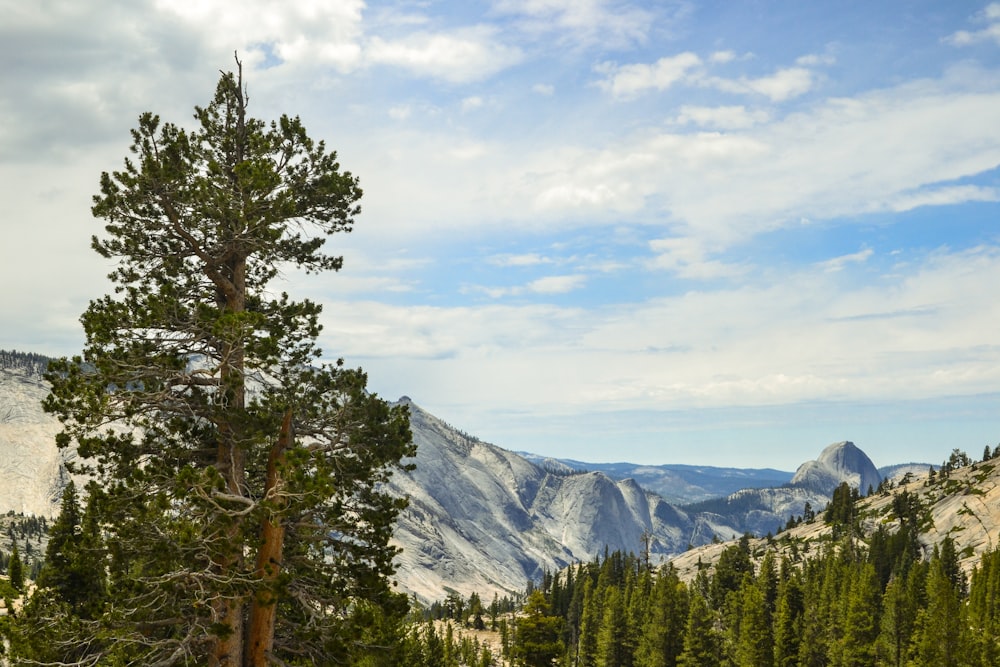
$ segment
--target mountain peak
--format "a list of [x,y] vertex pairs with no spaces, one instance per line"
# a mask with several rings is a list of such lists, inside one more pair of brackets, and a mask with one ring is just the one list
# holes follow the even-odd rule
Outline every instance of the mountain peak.
[[817,459],[802,464],[791,481],[792,485],[805,487],[829,493],[844,481],[864,494],[869,486],[875,489],[881,481],[881,477],[876,467],[867,455],[851,441],[842,441],[826,446]]

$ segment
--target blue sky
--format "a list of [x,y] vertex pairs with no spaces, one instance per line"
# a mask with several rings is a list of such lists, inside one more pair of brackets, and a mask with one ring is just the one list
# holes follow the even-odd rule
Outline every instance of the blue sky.
[[5,243],[0,248],[0,347],[70,355],[83,345],[77,318],[89,300],[107,292],[106,267],[87,247],[100,226],[88,213],[101,171],[118,168],[128,149],[128,131],[143,110],[186,124],[237,50],[244,61],[253,114],[265,119],[297,113],[313,136],[327,141],[364,187],[363,212],[353,233],[331,241],[345,256],[345,268],[336,276],[287,276],[289,292],[325,303],[323,350],[368,370],[371,388],[391,400],[404,394],[454,425],[503,447],[584,460],[733,465],[793,469],[832,442],[852,439],[879,465],[915,460],[941,462],[955,446],[976,455],[1000,441],[1000,172],[1000,2],[621,2],[613,0],[498,0],[479,2],[264,2],[178,1],[61,3],[0,1],[0,192]]

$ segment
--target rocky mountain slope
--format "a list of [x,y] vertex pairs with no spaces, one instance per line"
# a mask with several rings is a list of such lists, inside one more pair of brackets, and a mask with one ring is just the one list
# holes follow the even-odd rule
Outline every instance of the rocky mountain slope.
[[[857,508],[860,519],[860,541],[865,543],[880,526],[893,532],[899,527],[899,519],[893,515],[893,502],[897,495],[905,492],[916,497],[920,507],[922,526],[918,540],[924,557],[928,558],[936,545],[949,536],[954,540],[961,567],[968,573],[984,553],[1000,546],[1000,457],[956,469],[947,476],[929,476],[926,466],[921,474],[904,476],[900,483],[860,500]],[[777,549],[779,555],[790,555],[795,562],[832,541],[833,527],[825,523],[821,514],[811,521],[804,522],[783,532],[775,538],[762,538],[751,541],[751,552],[761,556],[769,546]],[[717,543],[694,548],[670,560],[685,580],[693,579],[701,568],[715,564],[721,554],[732,543]]]
[[41,402],[48,392],[48,387],[40,376],[46,362],[38,362],[36,356],[0,352],[4,356],[0,361],[0,511],[40,516],[52,516],[57,513],[62,490],[69,479],[64,465],[71,453],[59,451],[55,444],[55,435],[60,429],[59,421],[41,411]]
[[631,480],[617,481],[600,472],[575,473],[547,470],[514,453],[465,435],[408,401],[411,413],[411,425],[417,445],[416,470],[394,476],[390,486],[410,498],[410,506],[399,518],[394,539],[403,550],[399,560],[398,579],[402,588],[424,600],[440,599],[448,589],[467,595],[475,591],[486,599],[494,592],[501,595],[520,591],[545,570],[555,570],[576,561],[590,559],[606,547],[639,550],[647,533],[653,553],[668,554],[683,550],[694,523],[689,516]]
[[725,497],[686,506],[673,505],[630,478],[616,480],[599,470],[582,472],[563,462],[544,460],[534,464],[525,457],[463,434],[406,399],[411,413],[411,425],[417,446],[415,471],[394,476],[392,487],[411,498],[410,506],[400,517],[396,533],[397,544],[402,548],[398,578],[403,589],[423,599],[439,599],[449,588],[466,595],[476,591],[482,596],[520,591],[543,572],[593,558],[605,550],[641,551],[647,539],[651,555],[660,562],[693,547],[731,538],[750,532],[761,535],[781,529],[790,517],[801,516],[808,507],[821,511],[839,482],[866,479],[875,469],[868,457],[850,442],[832,444],[819,456],[824,485],[809,477],[800,483],[765,489],[744,489]]

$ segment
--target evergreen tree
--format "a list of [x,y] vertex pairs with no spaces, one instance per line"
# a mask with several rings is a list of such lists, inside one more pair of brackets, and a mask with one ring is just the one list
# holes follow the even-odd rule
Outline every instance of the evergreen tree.
[[513,652],[515,664],[527,667],[549,667],[554,664],[564,652],[564,646],[560,638],[562,631],[562,618],[550,615],[549,605],[541,591],[535,590],[529,597],[524,607],[522,615],[517,622]]
[[964,664],[963,651],[968,635],[962,620],[962,607],[959,595],[952,580],[946,563],[936,549],[929,566],[926,585],[926,606],[920,610],[917,619],[917,628],[913,640],[913,651],[916,665],[923,667],[955,667]]
[[671,565],[661,569],[656,578],[646,618],[639,619],[641,630],[635,656],[635,664],[640,667],[674,667],[683,649],[684,634],[688,615],[688,596],[686,587],[680,580],[675,569]]
[[974,570],[970,586],[968,608],[968,625],[970,629],[969,653],[967,657],[970,663],[976,667],[989,667],[1000,653],[1000,548],[984,555],[978,567]]
[[773,664],[774,646],[772,631],[767,605],[766,585],[763,576],[755,579],[746,574],[738,599],[734,599],[734,606],[738,606],[738,611],[734,614],[738,619],[734,629],[736,635],[734,642],[734,664],[740,667],[768,667]]
[[12,547],[12,551],[8,561],[7,570],[8,577],[10,584],[16,591],[21,592],[25,591],[25,581],[24,566],[20,556],[16,541],[14,541]]
[[837,664],[847,667],[864,667],[874,664],[876,639],[879,633],[879,610],[881,594],[874,567],[869,563],[859,563],[853,566],[843,604],[844,630],[839,648]]
[[598,654],[597,639],[601,621],[600,606],[601,592],[595,590],[592,580],[588,578],[584,580],[583,595],[583,604],[579,634],[579,642],[577,652],[577,663],[582,667],[598,667],[597,658]]
[[624,601],[625,593],[621,586],[608,586],[605,590],[602,608],[602,621],[597,640],[598,665],[602,667],[630,667],[632,662],[632,648],[629,641],[630,637],[628,618]]
[[93,486],[93,495],[88,501],[86,515],[81,515],[78,496],[74,482],[70,481],[63,493],[60,512],[50,531],[44,562],[37,582],[40,587],[52,588],[57,598],[67,603],[74,614],[88,620],[96,618],[102,608],[106,592],[105,572],[106,566],[96,516],[96,501],[98,490]]
[[773,623],[774,645],[774,662],[777,667],[792,667],[798,664],[798,658],[802,629],[802,618],[804,610],[803,596],[800,572],[793,569],[786,559],[782,565],[782,575],[779,587],[777,604]]
[[684,636],[684,647],[677,663],[678,667],[715,667],[720,664],[720,653],[719,640],[714,626],[715,616],[704,598],[698,594],[694,594],[691,598]]
[[277,660],[330,664],[356,661],[371,643],[367,631],[372,615],[402,615],[407,605],[387,585],[396,551],[388,542],[395,517],[405,503],[384,493],[384,482],[403,457],[413,454],[405,407],[392,407],[367,391],[365,374],[336,365],[317,365],[320,305],[275,294],[274,279],[287,268],[338,270],[343,259],[322,252],[327,235],[351,229],[361,194],[356,178],[340,169],[335,154],[310,138],[298,119],[284,116],[269,125],[247,115],[248,96],[240,72],[223,74],[210,104],[195,109],[196,127],[189,132],[150,113],[141,115],[123,171],[103,175],[92,213],[106,221],[105,236],[93,239],[94,250],[118,264],[110,276],[116,294],[93,300],[82,318],[87,343],[82,357],[51,362],[47,376],[53,387],[44,407],[65,423],[57,444],[76,446],[86,472],[93,474],[102,488],[96,509],[109,546],[109,612],[101,615],[99,633],[75,638],[105,664],[199,663],[219,667],[261,666]]

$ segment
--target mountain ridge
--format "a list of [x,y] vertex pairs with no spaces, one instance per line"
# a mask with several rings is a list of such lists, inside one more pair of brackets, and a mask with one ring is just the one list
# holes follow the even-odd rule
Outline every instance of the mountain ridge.
[[[637,478],[651,466],[621,465],[638,474],[618,480],[601,470],[580,471],[566,464],[544,465],[460,431],[403,397],[411,412],[411,427],[417,447],[415,471],[395,473],[387,484],[393,492],[410,498],[410,506],[400,514],[393,540],[402,550],[397,560],[399,588],[425,602],[442,598],[449,590],[483,595],[518,593],[543,573],[594,557],[607,549],[638,552],[647,542],[651,554],[661,561],[696,546],[749,533],[762,534],[775,530],[810,504],[817,511],[830,499],[824,490],[784,485],[765,489],[739,489],[724,497],[703,500],[704,506],[668,502],[663,496],[645,487]],[[0,426],[0,509],[51,517],[58,512],[59,495],[69,478],[65,465],[75,456],[71,450],[58,450],[53,436],[61,429],[58,420],[42,411],[40,403],[48,391],[36,363],[9,363],[0,355],[0,415],[9,415]],[[699,475],[694,493],[705,494],[706,473],[723,470],[728,478],[740,478],[739,469],[692,466],[679,472]],[[856,472],[830,464],[827,468],[847,474]]]

